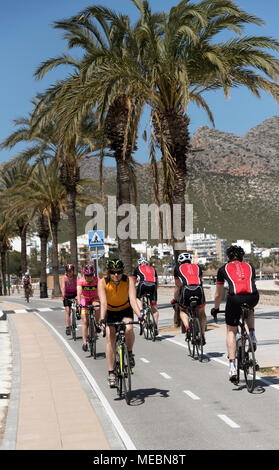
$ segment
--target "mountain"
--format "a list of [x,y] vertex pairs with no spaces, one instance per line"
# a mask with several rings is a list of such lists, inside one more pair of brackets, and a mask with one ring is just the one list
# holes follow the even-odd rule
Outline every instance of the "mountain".
[[[224,132],[204,126],[198,129],[191,139],[191,151],[187,163],[187,202],[193,204],[194,216],[194,229],[204,230],[208,233],[217,233],[219,237],[225,238],[230,242],[239,239],[248,239],[253,241],[259,246],[279,246],[279,117],[273,116],[250,130],[242,136]],[[138,203],[153,203],[152,179],[149,163],[138,166],[137,179]],[[105,194],[116,194],[116,168],[112,166],[104,168],[105,188]],[[97,159],[88,159],[82,163],[81,174],[95,179],[99,179],[99,168]],[[84,233],[85,222],[90,219],[80,215],[79,233]],[[93,189],[99,198],[98,189]]]

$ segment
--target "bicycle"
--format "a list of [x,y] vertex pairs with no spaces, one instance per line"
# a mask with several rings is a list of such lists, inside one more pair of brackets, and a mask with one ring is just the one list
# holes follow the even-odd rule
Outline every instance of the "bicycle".
[[198,303],[200,299],[195,296],[191,296],[189,300],[190,301],[190,305],[188,308],[189,328],[187,336],[187,340],[189,352],[190,356],[194,358],[195,356],[195,351],[196,349],[197,356],[200,362],[202,362],[203,354],[203,343],[202,332],[198,312]]
[[[256,379],[256,372],[258,369],[258,365],[255,358],[255,353],[252,341],[249,332],[248,328],[245,321],[248,317],[250,310],[253,310],[248,304],[244,303],[241,306],[241,316],[238,325],[238,329],[236,335],[236,366],[237,374],[236,379],[234,382],[237,386],[240,381],[240,371],[243,370],[244,378],[248,392],[252,393],[255,387]],[[214,316],[216,323],[217,321],[217,315]],[[217,313],[225,313],[225,311],[220,311]]]
[[30,293],[30,287],[29,285],[25,285],[24,287],[25,299],[27,303],[29,303]]
[[107,326],[115,326],[117,335],[116,338],[116,348],[115,369],[116,383],[117,393],[119,397],[124,396],[127,404],[129,405],[131,400],[131,380],[132,370],[130,366],[129,355],[125,337],[125,333],[126,325],[135,324],[141,323],[137,321],[131,321],[127,322],[119,322],[107,323]]
[[145,326],[141,326],[141,332],[143,328],[144,337],[148,340],[149,337],[154,342],[156,338],[157,334],[156,333],[157,328],[153,313],[150,302],[150,293],[149,295],[148,293],[141,297],[143,313],[144,318]]
[[95,319],[95,308],[94,304],[89,306],[88,323],[88,332],[87,341],[90,354],[95,360],[97,356],[96,348],[97,338],[97,331],[99,332],[100,331],[98,327],[97,326]]
[[76,300],[74,299],[69,299],[70,303],[71,303],[70,310],[70,325],[72,336],[74,341],[76,341],[77,337],[76,335],[77,327],[77,321],[76,323],[77,317],[77,309]]

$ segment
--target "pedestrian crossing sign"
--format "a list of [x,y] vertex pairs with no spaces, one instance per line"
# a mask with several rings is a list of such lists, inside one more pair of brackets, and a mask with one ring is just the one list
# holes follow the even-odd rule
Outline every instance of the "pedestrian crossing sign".
[[104,244],[104,231],[100,230],[96,230],[94,231],[89,231],[88,234],[89,245],[90,247],[103,246]]

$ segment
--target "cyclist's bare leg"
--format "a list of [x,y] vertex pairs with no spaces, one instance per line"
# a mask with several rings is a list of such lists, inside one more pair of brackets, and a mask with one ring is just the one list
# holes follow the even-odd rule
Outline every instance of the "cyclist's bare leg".
[[66,327],[70,327],[70,308],[71,307],[67,306],[65,308],[65,319]]
[[83,344],[86,344],[87,342],[88,324],[88,311],[89,310],[82,308],[81,312],[82,326],[82,332]]
[[249,330],[253,329],[254,331],[255,327],[255,323],[254,310],[249,310],[248,318],[247,318],[246,322],[249,329]]
[[236,339],[237,325],[236,327],[228,325],[227,326],[227,332],[226,341],[229,360],[235,360],[236,354]]
[[[128,351],[132,351],[135,340],[133,325],[127,325],[125,331],[125,337],[128,350]],[[127,322],[131,321],[131,318],[123,318],[122,322]]]
[[188,326],[189,328],[189,320],[188,318],[187,309],[182,309],[182,307],[180,307],[180,316],[181,320],[187,330]]
[[109,326],[107,327],[106,328],[106,358],[108,371],[113,371],[115,366],[115,356],[116,336],[116,332],[114,327],[110,326]]
[[158,309],[157,308],[157,304],[155,305],[151,305],[152,310],[155,322],[157,327],[158,327],[159,315]]
[[205,335],[206,325],[206,319],[205,308],[206,307],[203,306],[199,307],[199,317],[202,333],[203,337]]

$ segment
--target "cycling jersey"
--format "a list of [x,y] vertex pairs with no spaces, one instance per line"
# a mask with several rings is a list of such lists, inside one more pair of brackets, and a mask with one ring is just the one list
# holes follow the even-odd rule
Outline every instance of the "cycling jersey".
[[254,267],[248,263],[244,262],[236,261],[231,261],[222,266],[218,271],[217,276],[217,284],[224,284],[225,281],[227,281],[229,286],[228,293],[229,295],[250,294],[257,292],[255,281],[256,277]]
[[78,281],[77,289],[82,292],[81,293],[81,305],[83,306],[87,306],[92,304],[92,302],[99,300],[97,287],[98,289],[98,278],[94,277],[92,281],[89,284],[86,279],[84,277]]
[[64,296],[67,297],[73,298],[76,297],[77,293],[77,276],[74,275],[70,284],[69,279],[66,275],[65,277],[64,292]]
[[130,307],[129,296],[129,279],[127,275],[123,274],[121,279],[119,283],[117,284],[112,281],[109,276],[105,277],[105,287],[107,302],[107,310],[114,312],[119,312],[129,307]]
[[182,285],[192,286],[193,285],[202,285],[202,269],[198,265],[191,263],[184,263],[174,268],[174,277],[175,279],[179,279]]
[[24,276],[22,279],[23,284],[24,286],[32,284],[31,283],[31,277],[29,276]]
[[148,282],[157,283],[158,278],[156,270],[151,266],[145,265],[144,265],[136,267],[133,274],[133,278],[135,278],[140,282]]

